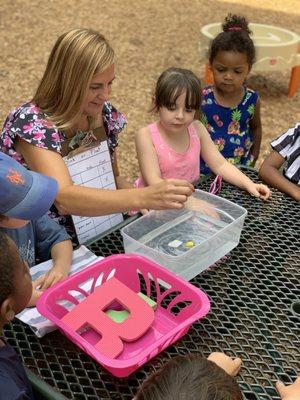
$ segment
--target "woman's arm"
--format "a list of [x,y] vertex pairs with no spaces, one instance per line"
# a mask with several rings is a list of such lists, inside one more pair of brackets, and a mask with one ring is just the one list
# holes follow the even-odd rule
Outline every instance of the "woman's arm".
[[194,190],[193,186],[186,181],[173,179],[164,181],[157,185],[141,189],[105,190],[73,185],[69,172],[61,156],[56,152],[40,148],[28,143],[19,138],[15,146],[17,151],[22,154],[29,168],[34,171],[50,176],[57,180],[58,184],[58,192],[55,203],[60,212],[73,215],[90,216],[96,216],[144,208],[157,209],[173,208],[178,209],[182,208],[184,203]]
[[256,197],[260,197],[265,200],[270,196],[270,192],[269,188],[264,185],[260,184],[256,184],[249,178],[233,165],[227,161],[217,149],[205,127],[199,122],[193,122],[197,126],[200,139],[201,147],[201,155],[203,159],[212,171],[217,175],[221,175],[226,181],[247,191],[252,195]]
[[[120,176],[117,159],[117,155],[116,151],[117,151],[115,148],[114,159],[112,163],[114,173],[117,189],[128,189],[133,188],[133,184],[132,186],[124,177]],[[143,209],[139,210],[143,215],[149,212],[149,210],[147,209]],[[135,215],[137,211],[133,211],[131,214],[129,211],[129,215]]]
[[260,99],[258,99],[256,104],[255,111],[253,117],[250,121],[249,123],[253,136],[253,144],[250,150],[251,154],[253,157],[253,166],[254,166],[259,156],[261,143],[262,135],[262,126],[260,112]]
[[155,149],[152,141],[151,134],[148,128],[144,127],[136,133],[135,138],[136,150],[140,169],[144,182],[148,185],[154,184],[162,181],[161,173]]
[[286,178],[283,175],[279,170],[283,164],[285,160],[277,151],[273,150],[266,158],[260,168],[259,172],[259,176],[267,183],[273,187],[287,194],[295,199],[295,200],[300,201],[300,187],[295,184],[291,182]]

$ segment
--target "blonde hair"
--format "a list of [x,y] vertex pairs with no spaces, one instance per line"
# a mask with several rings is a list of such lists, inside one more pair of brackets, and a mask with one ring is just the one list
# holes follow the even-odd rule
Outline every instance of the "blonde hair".
[[89,29],[73,29],[59,36],[54,46],[49,57],[46,69],[34,96],[32,100],[48,117],[48,119],[60,129],[70,129],[78,119],[82,113],[82,105],[85,94],[93,76],[106,70],[114,61],[114,51],[104,36],[96,31]]

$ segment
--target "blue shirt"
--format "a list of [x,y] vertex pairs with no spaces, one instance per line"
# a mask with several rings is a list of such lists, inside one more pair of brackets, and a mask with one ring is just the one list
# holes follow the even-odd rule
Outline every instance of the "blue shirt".
[[14,350],[10,345],[6,344],[6,345],[0,348],[0,400],[33,400],[35,399],[33,395],[31,386],[28,378],[26,374],[23,366],[17,354]]
[[29,267],[33,267],[36,263],[45,261],[49,259],[51,255],[51,250],[54,245],[63,241],[71,239],[64,227],[60,225],[46,214],[35,221],[30,221],[28,224],[21,228],[17,229],[0,228],[0,230],[8,235],[17,245],[20,255],[23,260],[28,262]]

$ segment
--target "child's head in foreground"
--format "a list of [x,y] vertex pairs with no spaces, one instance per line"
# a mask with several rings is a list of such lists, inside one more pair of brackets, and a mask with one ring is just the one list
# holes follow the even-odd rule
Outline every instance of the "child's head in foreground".
[[163,366],[161,370],[150,376],[141,387],[135,397],[135,400],[242,400],[242,393],[235,379],[213,362],[199,355],[191,355],[187,356],[179,356],[172,359]]
[[38,219],[48,211],[54,200],[57,192],[57,182],[52,178],[30,171],[25,168],[11,157],[1,152],[0,153],[0,227],[15,229],[26,225],[28,221]]
[[13,319],[15,315],[26,307],[31,297],[32,291],[32,284],[28,266],[20,257],[18,250],[15,244],[7,235],[0,231],[0,329],[2,329],[3,325]]
[[153,110],[159,112],[163,107],[172,110],[176,105],[177,100],[183,93],[185,96],[185,106],[187,110],[195,111],[199,109],[201,104],[201,83],[199,79],[192,71],[185,69],[172,67],[164,71],[159,77],[157,82],[153,101],[154,105]]

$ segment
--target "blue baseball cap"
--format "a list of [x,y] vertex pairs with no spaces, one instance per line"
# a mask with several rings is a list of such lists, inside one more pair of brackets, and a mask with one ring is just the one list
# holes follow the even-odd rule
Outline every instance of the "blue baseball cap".
[[46,213],[53,203],[57,193],[58,185],[54,179],[38,173],[28,170],[10,156],[0,152],[0,215],[4,215],[9,217],[26,220],[33,220],[37,219]]

